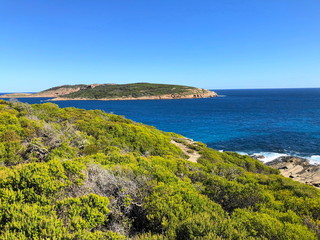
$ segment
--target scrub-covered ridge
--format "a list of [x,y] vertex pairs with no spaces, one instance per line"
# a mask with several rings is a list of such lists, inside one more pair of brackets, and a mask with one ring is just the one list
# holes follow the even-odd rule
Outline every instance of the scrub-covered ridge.
[[18,93],[2,95],[0,97],[5,98],[37,97],[54,98],[53,100],[126,100],[149,99],[172,99],[201,98],[216,97],[217,95],[215,92],[204,89],[186,86],[166,84],[140,83],[133,83],[131,84],[112,84],[70,85],[66,85],[55,87],[33,94],[24,94]]
[[279,175],[279,171],[264,165],[255,159],[229,152],[222,153],[206,147],[203,143],[195,142],[173,133],[166,133],[149,126],[134,122],[123,117],[96,110],[89,111],[75,108],[61,108],[51,103],[31,105],[18,102],[0,101],[0,160],[2,165],[0,169],[0,239],[135,239],[139,240],[184,239],[318,239],[320,235],[320,193],[318,189],[292,180]]

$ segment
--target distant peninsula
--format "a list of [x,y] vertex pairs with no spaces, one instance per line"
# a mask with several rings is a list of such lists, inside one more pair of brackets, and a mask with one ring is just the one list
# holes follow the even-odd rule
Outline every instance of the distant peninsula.
[[66,85],[55,87],[36,93],[16,93],[1,95],[0,98],[52,98],[53,101],[66,100],[133,100],[156,99],[180,99],[203,98],[209,98],[219,96],[214,92],[209,90],[188,86],[165,84],[143,83],[133,83],[131,84],[93,84],[87,85],[83,84],[77,85]]

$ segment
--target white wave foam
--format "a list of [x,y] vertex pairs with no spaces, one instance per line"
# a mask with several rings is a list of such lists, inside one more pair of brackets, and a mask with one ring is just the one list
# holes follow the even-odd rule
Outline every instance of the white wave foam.
[[304,156],[300,156],[296,154],[290,154],[271,152],[260,152],[249,154],[245,152],[237,151],[238,154],[243,155],[255,156],[258,160],[264,163],[266,163],[274,160],[280,157],[289,156],[294,156],[304,158],[306,159],[311,163],[309,164],[320,165],[320,155]]
[[252,155],[260,156],[262,157],[258,157],[256,158],[264,163],[272,161],[280,157],[286,156],[290,156],[288,155],[283,153],[269,152],[261,152],[257,153],[253,153]]
[[311,162],[309,163],[314,164],[319,165],[320,163],[320,155],[312,155],[311,157],[307,157],[307,159]]
[[243,155],[255,156],[258,160],[264,163],[272,161],[276,159],[277,158],[284,156],[290,156],[288,155],[283,153],[269,152],[258,152],[250,154],[243,152],[237,151],[238,154]]

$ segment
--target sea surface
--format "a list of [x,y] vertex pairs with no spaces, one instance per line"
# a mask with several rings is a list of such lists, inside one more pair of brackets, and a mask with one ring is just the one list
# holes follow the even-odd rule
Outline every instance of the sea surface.
[[[223,151],[234,151],[244,154],[260,154],[265,156],[264,162],[285,155],[292,155],[306,157],[314,163],[320,163],[320,87],[312,89],[266,89],[234,90],[214,90],[221,96],[216,98],[200,99],[166,100],[138,100],[116,101],[61,101],[53,102],[62,107],[74,107],[86,109],[99,109],[121,115],[138,122],[154,126],[164,131],[175,132],[192,139],[206,143],[210,147]],[[37,103],[49,101],[45,98],[20,98],[20,102]]]

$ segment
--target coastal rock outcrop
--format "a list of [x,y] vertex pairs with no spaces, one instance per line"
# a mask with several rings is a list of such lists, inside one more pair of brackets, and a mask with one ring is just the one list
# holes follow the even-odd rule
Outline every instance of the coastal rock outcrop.
[[287,156],[283,156],[285,157],[280,157],[270,162],[269,162],[265,164],[269,166],[277,169],[280,170],[281,174],[286,177],[292,178],[293,180],[301,182],[315,187],[320,188],[320,165],[314,165],[310,164],[308,160],[303,158],[297,157]]

